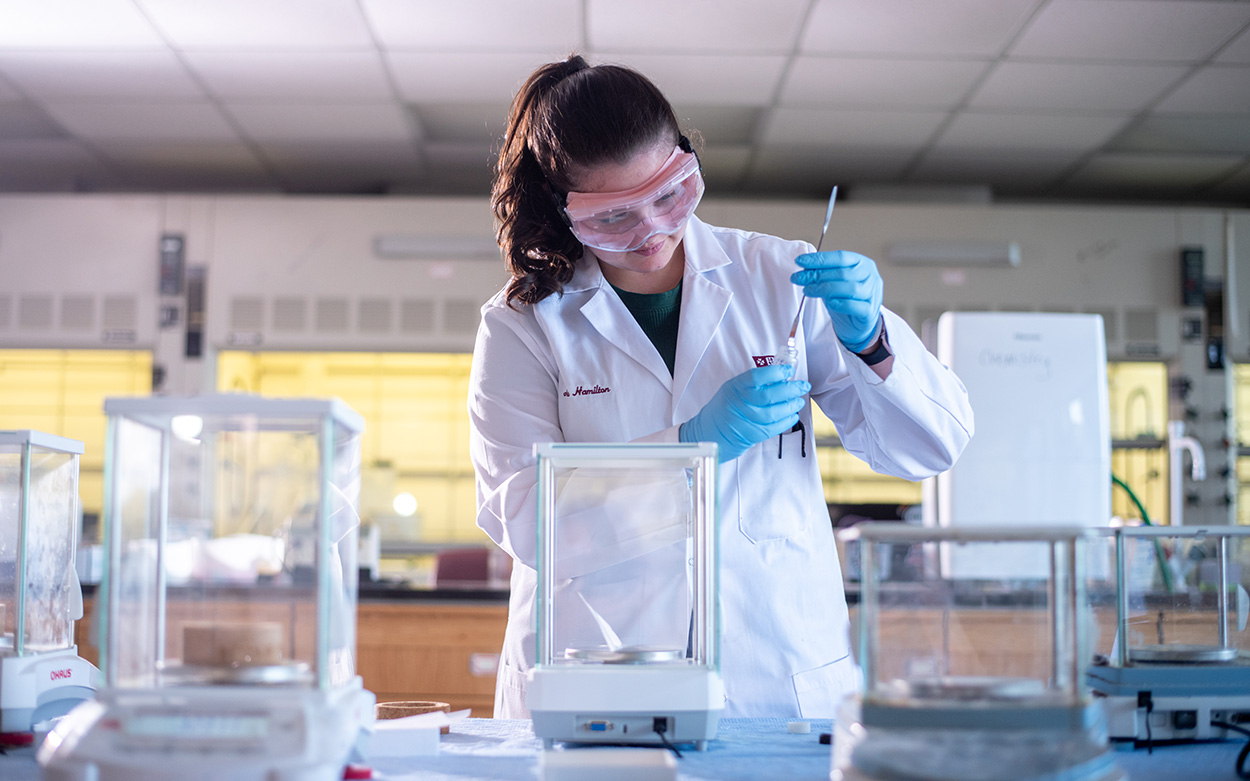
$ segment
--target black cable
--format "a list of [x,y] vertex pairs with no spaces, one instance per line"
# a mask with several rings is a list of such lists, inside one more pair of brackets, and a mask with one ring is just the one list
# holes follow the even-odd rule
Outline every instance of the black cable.
[[1138,707],[1145,707],[1146,711],[1145,721],[1146,733],[1147,738],[1146,743],[1148,751],[1148,755],[1153,753],[1153,746],[1152,729],[1150,721],[1150,717],[1153,711],[1153,700],[1150,692],[1146,691],[1138,691]]
[[[1237,758],[1234,769],[1239,778],[1250,779],[1250,769],[1247,769],[1246,764],[1247,759],[1250,758],[1250,740],[1248,740],[1241,750]],[[1250,730],[1227,722],[1219,721],[1212,719],[1211,725],[1217,727],[1236,732],[1246,736],[1250,738]]]
[[682,754],[667,738],[665,734],[667,727],[667,720],[662,718],[656,718],[653,722],[653,728],[655,732],[659,737],[664,746],[670,750],[678,759],[682,759]]

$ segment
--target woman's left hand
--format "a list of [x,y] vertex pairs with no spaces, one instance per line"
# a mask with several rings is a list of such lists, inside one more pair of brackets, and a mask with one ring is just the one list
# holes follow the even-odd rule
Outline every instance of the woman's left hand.
[[836,335],[849,350],[859,353],[871,345],[878,331],[883,293],[883,281],[873,260],[857,253],[846,251],[827,251],[800,255],[795,262],[803,269],[791,275],[790,282],[803,288],[804,295],[822,299],[831,317]]

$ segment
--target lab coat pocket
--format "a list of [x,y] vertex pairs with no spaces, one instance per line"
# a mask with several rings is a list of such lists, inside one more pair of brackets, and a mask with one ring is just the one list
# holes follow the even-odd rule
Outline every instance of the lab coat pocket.
[[526,702],[526,696],[528,679],[526,673],[509,664],[505,663],[499,667],[497,674],[494,718],[530,718]]
[[739,529],[746,538],[755,543],[787,539],[803,535],[806,531],[805,519],[808,513],[802,500],[808,493],[796,486],[794,480],[807,481],[806,464],[796,464],[800,446],[797,433],[783,435],[783,447],[792,448],[794,453],[783,451],[785,457],[777,459],[778,441],[776,437],[756,446],[738,459],[736,473]]
[[855,692],[858,687],[858,674],[857,669],[851,657],[847,655],[840,659],[822,666],[793,674],[792,679],[800,713],[803,718],[833,718],[838,704],[845,695]]

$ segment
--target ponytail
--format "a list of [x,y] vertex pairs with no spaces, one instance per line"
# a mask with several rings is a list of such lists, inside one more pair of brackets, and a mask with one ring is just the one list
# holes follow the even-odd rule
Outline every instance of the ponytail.
[[510,110],[507,129],[492,190],[492,209],[498,224],[497,237],[511,279],[506,289],[506,301],[534,304],[561,289],[572,278],[576,262],[584,255],[582,246],[565,226],[559,208],[561,202],[546,177],[528,142],[536,104],[544,100],[555,85],[573,73],[590,67],[582,57],[575,55],[563,62],[544,65],[532,74],[515,97]]
[[585,250],[568,228],[562,210],[567,193],[572,189],[571,170],[607,162],[622,163],[645,146],[667,139],[676,144],[680,134],[673,109],[656,86],[636,71],[613,65],[590,66],[582,56],[572,55],[565,61],[543,65],[532,73],[513,100],[492,189],[492,210],[497,223],[497,238],[510,278],[505,295],[508,303],[535,304],[553,293],[563,292]]

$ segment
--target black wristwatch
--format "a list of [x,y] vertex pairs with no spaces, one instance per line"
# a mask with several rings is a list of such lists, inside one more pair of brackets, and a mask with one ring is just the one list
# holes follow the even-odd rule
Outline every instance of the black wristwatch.
[[858,357],[867,365],[872,366],[880,363],[893,354],[887,346],[884,327],[882,327],[877,340],[873,349],[865,353],[857,353]]

